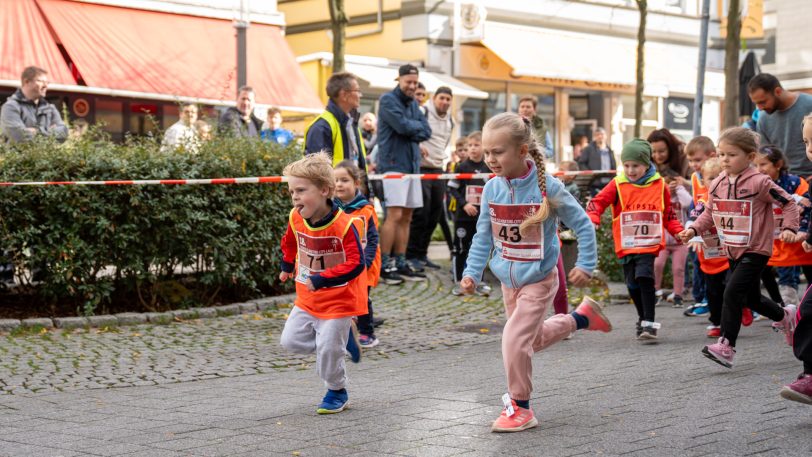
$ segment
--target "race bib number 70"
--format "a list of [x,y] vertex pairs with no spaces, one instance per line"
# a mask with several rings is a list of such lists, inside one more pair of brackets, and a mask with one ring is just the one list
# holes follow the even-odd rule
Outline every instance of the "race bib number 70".
[[543,228],[542,224],[532,227],[528,233],[523,236],[520,232],[520,226],[523,221],[534,214],[539,208],[539,204],[504,204],[490,203],[489,207],[493,240],[494,246],[501,250],[501,256],[506,260],[521,262],[539,261],[543,259]]
[[642,248],[656,246],[662,242],[662,213],[657,211],[625,211],[620,214],[621,244],[623,249]]

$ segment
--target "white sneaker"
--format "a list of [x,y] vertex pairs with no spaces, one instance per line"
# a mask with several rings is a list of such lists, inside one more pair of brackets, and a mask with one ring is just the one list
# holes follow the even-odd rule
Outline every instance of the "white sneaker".
[[673,292],[667,296],[667,300],[668,302],[672,302],[674,301],[675,293]]
[[655,297],[659,299],[663,296],[664,292],[664,290],[662,289],[660,289],[655,292]]

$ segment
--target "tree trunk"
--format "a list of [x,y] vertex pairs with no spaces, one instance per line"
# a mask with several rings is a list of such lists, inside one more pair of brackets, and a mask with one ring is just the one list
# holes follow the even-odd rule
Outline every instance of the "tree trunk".
[[731,127],[739,124],[738,119],[739,80],[738,78],[740,43],[741,20],[740,11],[740,0],[729,0],[729,6],[727,14],[726,47],[725,45],[725,101],[724,118],[723,123],[724,127]]
[[646,36],[647,0],[636,0],[640,16],[637,38],[638,39],[637,48],[636,75],[635,100],[635,115],[634,138],[640,138],[641,134],[643,111],[644,70],[645,62],[645,56],[644,52]]
[[345,62],[344,58],[345,52],[346,28],[348,21],[344,8],[344,0],[327,0],[330,13],[332,34],[333,36],[333,73],[344,72]]

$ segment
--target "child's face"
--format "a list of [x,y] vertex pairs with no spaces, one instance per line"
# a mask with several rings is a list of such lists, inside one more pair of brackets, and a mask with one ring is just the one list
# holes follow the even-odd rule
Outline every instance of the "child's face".
[[335,194],[341,201],[346,203],[352,201],[355,197],[357,188],[357,184],[345,168],[338,167],[334,170],[335,182],[336,183]]
[[669,153],[667,145],[664,141],[656,141],[651,143],[652,151],[651,157],[653,162],[657,165],[662,165],[667,163],[669,159]]
[[482,143],[478,140],[469,140],[467,146],[467,157],[474,162],[481,162],[483,156]]
[[755,157],[755,152],[746,152],[739,148],[726,142],[720,142],[717,149],[722,168],[730,176],[737,176],[750,166],[750,164]]
[[457,156],[460,162],[461,162],[467,159],[468,155],[467,148],[467,144],[463,145],[460,145],[456,148],[455,153]]
[[802,132],[803,141],[805,145],[806,149],[806,153],[808,160],[812,161],[812,121],[806,121],[804,125]]
[[525,162],[528,152],[528,145],[517,145],[512,142],[507,128],[500,128],[498,129],[491,129],[483,131],[482,146],[486,163],[493,173],[501,177],[512,177],[519,176],[524,171],[526,166]]
[[644,176],[649,167],[648,167],[642,163],[630,160],[623,162],[624,173],[627,178],[631,181],[635,181],[639,179]]
[[320,188],[311,181],[304,178],[292,176],[288,178],[288,186],[294,208],[296,209],[303,218],[308,219],[327,208],[327,200],[330,196],[330,192],[329,188]]
[[688,162],[691,168],[697,173],[701,174],[701,170],[702,166],[706,160],[711,156],[705,151],[697,150],[692,152],[692,154],[688,156]]
[[774,164],[768,159],[766,155],[761,154],[757,154],[755,158],[754,163],[757,167],[759,172],[768,176],[773,180],[777,180],[779,176],[780,172],[780,167],[783,163]]
[[709,188],[712,182],[719,176],[720,172],[718,170],[714,170],[710,172],[706,172],[702,177],[703,182],[703,186]]

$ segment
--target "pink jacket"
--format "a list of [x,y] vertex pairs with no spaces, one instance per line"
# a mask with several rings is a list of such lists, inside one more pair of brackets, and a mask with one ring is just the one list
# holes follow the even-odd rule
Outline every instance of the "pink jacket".
[[[784,229],[796,233],[799,228],[799,214],[798,207],[791,196],[775,183],[766,175],[760,173],[753,167],[749,167],[731,183],[724,171],[712,182],[709,191],[708,201],[703,212],[691,227],[699,233],[706,231],[714,224],[713,209],[722,200],[751,201],[750,213],[752,218],[748,246],[737,247],[727,243],[729,258],[738,259],[745,253],[754,253],[768,256],[772,255],[774,231],[773,205],[782,206],[784,216]],[[737,216],[735,229],[747,219]],[[725,224],[725,217],[717,222],[717,230],[721,229],[718,222]],[[727,223],[732,225],[731,218],[727,218]]]

